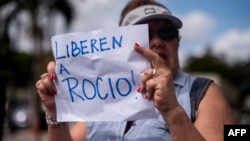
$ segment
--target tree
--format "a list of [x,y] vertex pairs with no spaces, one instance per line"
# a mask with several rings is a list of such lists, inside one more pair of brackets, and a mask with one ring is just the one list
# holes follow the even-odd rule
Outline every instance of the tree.
[[6,11],[4,16],[0,18],[1,22],[0,29],[0,33],[9,39],[7,43],[12,45],[7,47],[8,49],[6,50],[14,49],[16,44],[15,43],[17,39],[12,37],[10,37],[8,29],[10,29],[11,25],[13,25],[13,23],[19,23],[19,30],[20,28],[21,30],[22,26],[18,17],[19,16],[25,12],[29,17],[30,27],[26,31],[32,38],[34,42],[35,54],[35,56],[40,56],[38,55],[42,53],[42,43],[46,34],[46,30],[51,30],[49,26],[49,24],[47,24],[47,27],[40,23],[40,18],[45,18],[47,19],[47,23],[50,23],[48,20],[52,20],[55,15],[55,13],[61,13],[65,18],[68,26],[71,21],[73,17],[73,10],[71,5],[69,1],[65,0],[1,0],[0,3],[0,10],[6,9],[10,9],[7,13]]
[[[73,9],[70,2],[67,0],[0,0],[0,15],[5,9],[5,14],[0,17],[0,34],[1,56],[1,60],[9,62],[11,58],[9,57],[12,50],[16,48],[17,44],[16,45],[17,38],[10,37],[9,30],[14,23],[18,23],[19,27],[15,27],[21,29],[23,25],[20,22],[19,18],[21,14],[26,13],[29,17],[30,27],[26,31],[32,38],[34,42],[34,48],[35,52],[34,57],[32,60],[32,65],[31,71],[34,74],[28,76],[32,78],[31,84],[32,82],[32,86],[38,78],[41,73],[41,54],[43,54],[43,45],[44,37],[46,34],[46,30],[51,30],[48,24],[45,26],[39,22],[41,17],[42,16],[46,18],[48,23],[51,22],[48,20],[53,20],[53,18],[57,13],[61,13],[65,18],[68,26],[73,17]],[[1,67],[1,82],[5,82],[6,78],[5,79],[6,73],[11,69],[12,65],[11,63],[10,65]],[[6,85],[1,85],[1,92],[5,92]],[[36,112],[40,105],[35,104]],[[8,64],[7,62],[3,64]],[[36,99],[36,97],[33,98]],[[24,81],[26,80],[21,80]],[[31,94],[34,95],[36,94]],[[36,101],[38,100],[33,100]],[[36,103],[38,102],[33,102]]]
[[233,84],[239,88],[242,81],[245,80],[250,80],[250,60],[246,61],[238,61],[237,63],[233,64],[229,64],[222,58],[224,57],[216,57],[218,56],[212,54],[212,52],[209,47],[204,55],[204,56],[199,57],[195,57],[193,56],[189,57],[187,63],[184,67],[185,72],[186,71],[193,72],[216,72],[222,76],[225,79],[229,81]]
[[0,92],[1,96],[0,101],[0,134],[0,141],[2,140],[3,130],[5,128],[3,128],[5,116],[7,114],[5,114],[6,96],[6,81],[8,77],[8,73],[10,68],[7,66],[9,66],[5,61],[7,57],[9,61],[9,58],[10,52],[8,47],[9,41],[8,35],[7,37],[6,34],[4,34],[0,36],[0,48],[1,46],[0,55],[0,88]]

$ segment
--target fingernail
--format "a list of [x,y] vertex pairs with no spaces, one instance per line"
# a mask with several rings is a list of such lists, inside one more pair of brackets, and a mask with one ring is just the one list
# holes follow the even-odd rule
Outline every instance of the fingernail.
[[137,43],[133,44],[137,47],[141,46]]
[[49,79],[52,80],[56,77],[55,76],[54,74],[49,74]]
[[137,90],[137,92],[139,92],[140,94],[141,90],[141,89],[140,86]]

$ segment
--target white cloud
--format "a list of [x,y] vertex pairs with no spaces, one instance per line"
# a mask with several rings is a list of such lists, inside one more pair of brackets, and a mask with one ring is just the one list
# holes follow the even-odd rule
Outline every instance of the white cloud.
[[182,38],[185,42],[189,42],[196,41],[205,37],[209,34],[214,27],[215,26],[215,22],[213,18],[212,18],[208,15],[200,11],[193,11],[186,15],[182,18],[181,18],[183,22],[183,28],[180,30]]
[[[55,17],[54,18],[54,24],[51,23],[51,26],[53,26],[52,31],[50,31],[52,35],[57,34],[61,34],[67,32],[77,32],[88,31],[96,29],[108,28],[118,26],[119,19],[121,10],[122,10],[125,5],[129,0],[125,0],[121,1],[113,0],[72,0],[73,8],[74,11],[75,9],[74,17],[69,30],[65,31],[66,24],[65,26],[64,22],[65,22],[64,18],[60,14]],[[32,42],[32,38],[28,35],[24,28],[28,28],[25,26],[20,30],[20,34],[22,34],[18,40],[18,48],[16,48],[20,51],[23,51],[31,53],[34,52],[34,43]],[[14,25],[14,27],[11,32],[14,36],[16,33],[17,29]],[[46,42],[46,45],[49,46],[49,42]],[[50,42],[50,37],[47,37],[49,40]]]
[[238,60],[243,60],[250,59],[250,28],[242,31],[234,29],[229,30],[224,34],[219,37],[215,42],[212,49],[218,55],[224,54],[227,60],[232,63]]
[[[107,28],[118,26],[119,17],[122,9],[129,0],[118,1],[116,0],[72,0],[73,6],[76,11],[75,15],[74,20],[69,31],[65,32],[76,32],[87,31],[96,29]],[[200,54],[204,53],[205,45],[210,34],[214,29],[216,22],[211,16],[201,11],[192,11],[186,15],[180,16],[183,22],[183,27],[181,30],[181,34],[182,38],[181,42],[182,46],[180,54],[180,62],[181,66],[185,63],[186,55],[187,57],[190,50],[195,54]],[[212,45],[214,52],[219,55],[223,53],[229,61],[249,59],[250,55],[250,29],[244,31],[233,30],[229,30],[214,41]],[[28,38],[26,34],[22,34],[22,35],[19,41],[23,41],[20,45],[24,51],[31,52],[33,47],[30,40],[25,39],[23,38]],[[61,33],[66,31],[58,29],[65,27],[62,25],[59,26],[58,22],[64,22],[59,18],[56,23],[56,29],[54,29],[56,33]]]
[[73,22],[70,30],[71,32],[86,31],[97,29],[113,27],[118,26],[119,19],[120,13],[122,9],[128,1],[128,0],[123,1],[111,0],[97,0],[99,1],[93,0],[73,0],[72,2],[75,8],[76,12],[75,18],[74,22]]
[[[183,47],[182,50],[184,50],[182,54],[189,53],[196,56],[202,56],[205,52],[207,48],[208,43],[211,45],[213,53],[221,57],[223,53],[223,56],[228,62],[232,64],[238,61],[244,61],[250,58],[250,28],[244,30],[234,29],[232,28],[227,30],[226,32],[220,33],[220,36],[216,38],[210,36],[210,34],[215,28],[216,23],[215,20],[206,14],[200,11],[194,11],[182,17],[182,20],[184,25],[182,30],[181,28],[181,34],[182,38],[181,42],[186,48]],[[185,56],[180,59],[183,64],[185,61]]]

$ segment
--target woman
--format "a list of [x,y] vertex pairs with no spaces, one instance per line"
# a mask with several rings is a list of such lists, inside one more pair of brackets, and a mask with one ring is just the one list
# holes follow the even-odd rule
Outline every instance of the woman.
[[123,10],[121,16],[120,25],[123,26],[138,24],[149,24],[149,30],[150,44],[149,49],[142,48],[136,42],[133,49],[151,62],[151,68],[146,69],[142,78],[141,85],[138,89],[138,92],[145,93],[145,98],[149,100],[153,100],[155,107],[158,112],[158,119],[152,119],[127,122],[78,122],[70,129],[68,123],[56,123],[56,110],[54,96],[56,89],[52,81],[55,77],[55,62],[50,62],[47,68],[48,72],[43,74],[36,84],[37,90],[42,102],[46,107],[48,125],[48,136],[49,140],[69,140],[78,141],[89,140],[93,141],[106,140],[118,140],[129,141],[133,140],[154,141],[173,140],[177,141],[190,140],[195,141],[210,140],[214,141],[219,140],[223,140],[223,128],[225,124],[234,124],[235,120],[230,107],[226,101],[220,89],[215,83],[211,83],[199,105],[197,113],[197,117],[194,123],[190,120],[190,101],[189,94],[192,83],[196,78],[180,70],[178,56],[179,41],[180,39],[178,30],[182,27],[182,22],[176,17],[172,16],[169,10],[161,4],[152,0],[131,0]]

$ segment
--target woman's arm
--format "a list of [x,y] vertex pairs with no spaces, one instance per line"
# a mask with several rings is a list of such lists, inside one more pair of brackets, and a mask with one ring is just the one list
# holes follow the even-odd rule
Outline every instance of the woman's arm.
[[[55,61],[54,63],[53,61],[48,64],[47,69],[47,73],[45,73],[41,75],[41,79],[37,81],[36,86],[37,92],[39,96],[41,101],[46,108],[47,120],[48,118],[51,122],[56,121],[56,110],[55,99],[54,97],[56,93],[56,87],[54,86],[53,79],[55,79]],[[59,123],[59,125],[53,125],[49,124],[48,127],[48,140],[51,141],[83,141],[85,138],[87,132],[87,128],[85,123],[77,123],[72,127],[71,131],[68,123]]]
[[198,109],[197,118],[196,122],[194,123],[196,127],[199,131],[207,140],[211,140],[215,141],[219,140],[223,140],[224,132],[224,125],[227,124],[236,124],[236,120],[234,115],[230,106],[219,87],[214,83],[212,83],[208,88],[208,89],[201,102]]

